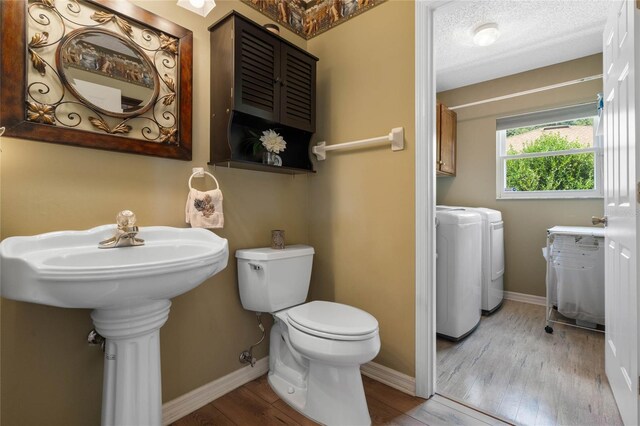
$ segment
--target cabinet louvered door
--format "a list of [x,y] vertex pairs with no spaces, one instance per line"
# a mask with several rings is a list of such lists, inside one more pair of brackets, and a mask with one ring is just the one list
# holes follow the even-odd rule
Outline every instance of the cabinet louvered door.
[[315,99],[316,63],[315,59],[306,55],[284,44],[282,44],[282,68],[281,72],[282,80],[280,118],[282,124],[315,133]]
[[280,112],[280,42],[270,37],[265,37],[264,31],[241,20],[235,20],[236,30],[235,68],[234,109],[241,112],[273,121],[278,121]]
[[[313,172],[313,165],[309,157],[309,146],[315,124],[315,67],[318,59],[282,38],[236,12],[232,11],[209,28],[211,53],[211,96],[210,163],[229,167],[292,174]],[[256,152],[252,135],[259,134],[268,129],[275,129],[288,143],[285,151],[280,153],[281,165],[264,164],[261,153]]]

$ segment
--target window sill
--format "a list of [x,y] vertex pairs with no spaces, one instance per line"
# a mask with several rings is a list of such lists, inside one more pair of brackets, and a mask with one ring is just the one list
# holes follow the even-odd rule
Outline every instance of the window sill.
[[545,193],[518,193],[516,194],[501,194],[496,197],[496,201],[511,200],[564,200],[587,199],[604,199],[603,195],[598,193],[578,194],[573,193],[571,194]]

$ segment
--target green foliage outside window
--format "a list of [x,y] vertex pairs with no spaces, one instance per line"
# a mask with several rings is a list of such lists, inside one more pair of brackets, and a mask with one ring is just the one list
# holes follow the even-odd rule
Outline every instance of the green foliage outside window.
[[[575,190],[594,190],[594,153],[585,153],[583,154],[559,155],[544,157],[516,159],[506,161],[506,189],[514,191],[552,191]],[[507,154],[512,155],[523,153],[534,153],[578,149],[588,147],[582,144],[577,140],[571,141],[557,133],[544,134],[534,140],[523,145],[522,152],[517,152],[510,144]]]

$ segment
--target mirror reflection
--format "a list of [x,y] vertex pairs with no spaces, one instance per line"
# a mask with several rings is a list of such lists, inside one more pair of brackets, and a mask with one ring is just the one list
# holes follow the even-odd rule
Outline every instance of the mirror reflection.
[[158,93],[158,79],[153,66],[143,51],[131,42],[122,37],[108,31],[95,29],[83,29],[71,32],[58,47],[57,68],[65,84],[80,100],[108,115],[119,117],[141,114],[152,106]]

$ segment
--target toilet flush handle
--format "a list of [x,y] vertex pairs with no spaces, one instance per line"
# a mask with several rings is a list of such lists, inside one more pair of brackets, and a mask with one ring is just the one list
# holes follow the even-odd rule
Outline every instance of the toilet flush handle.
[[249,263],[250,268],[253,270],[262,270],[262,266],[257,264],[251,263]]

